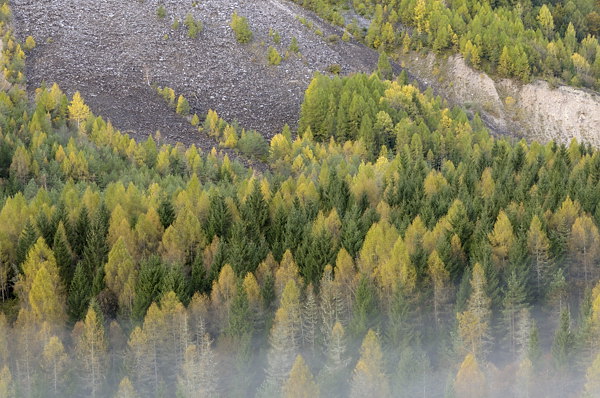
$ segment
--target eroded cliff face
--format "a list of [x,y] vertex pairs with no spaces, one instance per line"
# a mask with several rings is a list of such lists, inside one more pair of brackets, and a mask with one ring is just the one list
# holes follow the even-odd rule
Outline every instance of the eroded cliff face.
[[494,80],[487,75],[468,66],[460,56],[453,56],[445,58],[431,54],[426,56],[416,53],[401,55],[400,61],[421,83],[432,87],[436,93],[444,97],[453,105],[460,105],[479,113],[489,126],[498,133],[544,142],[552,140],[561,143],[568,143],[573,138],[600,147],[600,95],[591,91],[564,86],[554,88],[544,81],[537,81],[524,85],[508,79]]

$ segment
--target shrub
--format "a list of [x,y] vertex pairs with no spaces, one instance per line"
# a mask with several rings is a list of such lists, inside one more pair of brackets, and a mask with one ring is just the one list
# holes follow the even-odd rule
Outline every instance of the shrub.
[[202,31],[203,27],[202,22],[198,20],[195,20],[192,15],[188,13],[185,18],[184,23],[188,30],[188,36],[193,39],[197,37],[198,34]]
[[327,41],[328,42],[332,44],[337,43],[339,40],[339,36],[338,36],[334,34],[330,34],[332,35],[328,35],[326,39]]
[[270,29],[269,34],[273,40],[274,43],[276,44],[280,44],[281,40],[281,38],[280,34],[272,29]]
[[278,52],[275,48],[270,46],[268,50],[268,61],[270,65],[274,65],[276,66],[280,64],[282,60],[282,58]]
[[26,50],[31,50],[35,48],[36,47],[36,43],[33,37],[32,36],[28,36],[26,39],[25,44],[25,46],[24,46]]
[[299,51],[298,41],[297,41],[296,37],[293,37],[289,46],[289,51],[293,53],[298,53]]
[[233,30],[235,34],[237,41],[243,44],[251,41],[253,35],[251,31],[246,17],[239,16],[236,11],[232,16],[230,26]]
[[160,5],[157,9],[156,14],[159,19],[164,19],[166,16],[167,15],[165,7],[162,5]]
[[339,75],[339,74],[341,71],[341,65],[337,64],[332,64],[327,67],[327,72],[328,72],[335,75]]

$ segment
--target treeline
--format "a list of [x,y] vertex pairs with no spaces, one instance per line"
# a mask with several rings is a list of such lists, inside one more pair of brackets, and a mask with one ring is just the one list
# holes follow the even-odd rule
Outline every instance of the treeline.
[[374,48],[389,52],[398,50],[405,51],[427,48],[439,53],[450,52],[461,53],[470,65],[501,77],[511,77],[527,82],[533,78],[540,77],[555,82],[564,82],[571,85],[600,89],[600,54],[598,40],[600,32],[600,4],[591,0],[580,0],[550,3],[531,2],[483,1],[461,0],[446,2],[435,0],[417,0],[353,1],[352,5],[356,11],[371,18],[371,24],[366,32],[359,29],[356,21],[344,24],[342,3],[336,2],[297,0],[297,2],[314,10],[327,19],[347,28],[356,37]]

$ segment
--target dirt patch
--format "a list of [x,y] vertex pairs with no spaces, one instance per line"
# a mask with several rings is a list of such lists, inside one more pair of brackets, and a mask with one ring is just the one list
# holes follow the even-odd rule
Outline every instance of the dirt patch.
[[[27,62],[28,88],[32,90],[44,81],[48,83],[56,82],[68,93],[79,90],[95,112],[111,120],[115,126],[138,137],[146,136],[158,130],[168,139],[195,142],[204,149],[210,149],[214,143],[207,137],[201,137],[161,101],[148,83],[168,86],[185,95],[195,112],[202,114],[213,108],[226,120],[239,122],[242,126],[259,130],[269,137],[278,132],[284,124],[296,125],[304,92],[315,71],[325,71],[331,64],[340,64],[342,73],[371,72],[377,64],[377,53],[357,43],[327,40],[330,35],[342,36],[341,30],[328,24],[295,4],[282,0],[203,0],[194,8],[191,1],[161,0],[129,1],[115,0],[80,0],[73,2],[62,0],[35,1],[31,0],[12,0],[16,31],[19,39],[31,34],[39,45],[29,55]],[[234,11],[247,18],[254,34],[254,42],[244,45],[237,43],[229,26],[231,15]],[[297,38],[301,56],[291,55],[278,66],[267,65],[267,46],[274,46],[284,56],[293,36]],[[185,25],[173,30],[172,25],[175,20],[182,21],[188,12],[203,23],[204,29],[196,39],[188,39]],[[305,17],[324,33],[320,36],[297,20],[298,15]],[[167,17],[161,21],[155,14],[160,3],[167,9]],[[281,36],[281,43],[276,45],[268,34],[271,28]]]

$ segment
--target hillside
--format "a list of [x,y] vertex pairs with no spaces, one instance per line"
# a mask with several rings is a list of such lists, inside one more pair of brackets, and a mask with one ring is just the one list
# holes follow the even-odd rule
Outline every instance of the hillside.
[[[45,1],[15,0],[12,4],[18,36],[23,39],[28,35],[34,36],[39,46],[29,55],[27,66],[28,85],[30,92],[42,82],[57,82],[68,93],[79,90],[95,112],[111,120],[117,127],[141,137],[159,130],[174,139],[186,142],[191,134],[187,126],[166,107],[149,85],[154,84],[171,87],[188,98],[194,110],[201,115],[211,108],[229,121],[238,120],[242,126],[270,134],[278,132],[285,123],[295,126],[304,91],[315,71],[324,71],[333,64],[340,64],[342,73],[374,70],[378,56],[376,52],[354,42],[346,43],[341,40],[342,32],[330,26],[297,5],[283,0],[241,0],[233,2],[225,0],[206,0],[193,7],[190,1],[156,1],[83,0],[66,4],[64,0]],[[254,36],[250,44],[241,44],[237,42],[229,25],[233,11],[247,17]],[[267,47],[274,46],[283,57],[293,37],[298,39],[299,54],[291,54],[278,67],[267,63]],[[203,31],[194,39],[190,39],[182,22],[176,30],[172,25],[175,20],[183,21],[187,13],[203,23]],[[271,28],[281,36],[281,42],[278,46],[268,34]],[[164,4],[167,16],[159,20],[156,13],[159,4]],[[296,17],[301,16],[315,23],[312,30],[302,24]],[[323,32],[321,36],[314,33],[317,28]],[[204,149],[211,149],[208,142]]]
[[[484,120],[500,119],[511,101],[554,104],[520,114],[532,124],[571,123],[571,110],[580,105],[586,111],[575,117],[593,122],[598,112],[583,100],[575,105],[545,87],[529,95],[513,95],[536,87],[509,81],[494,82],[455,55],[405,64],[418,69],[418,81],[381,56],[309,14],[283,0],[251,1],[112,1],[0,1],[0,398],[185,398],[214,397],[533,398],[600,397],[600,149],[576,139],[568,143],[518,140],[487,128]],[[297,0],[335,23],[353,13],[348,0]],[[414,0],[353,0],[352,5],[388,14]],[[473,0],[450,0],[452,8],[470,13],[491,5]],[[442,10],[441,0],[417,0],[413,12],[429,21],[422,9]],[[401,51],[417,60],[428,48]],[[379,40],[369,26],[363,39]],[[436,94],[445,90],[454,95],[447,100]],[[298,50],[291,51],[292,37],[297,38]],[[556,118],[537,117],[555,110]]]

